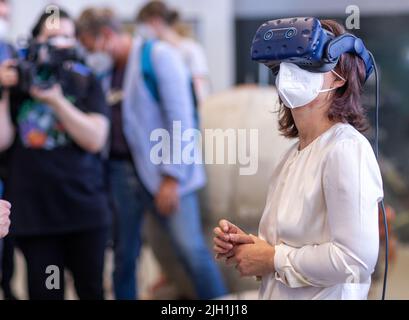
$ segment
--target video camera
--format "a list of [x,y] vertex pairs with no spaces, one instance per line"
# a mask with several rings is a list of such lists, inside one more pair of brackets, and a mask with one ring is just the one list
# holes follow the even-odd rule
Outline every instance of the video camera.
[[34,86],[44,89],[50,89],[54,84],[61,83],[65,71],[69,71],[74,63],[83,61],[75,44],[75,40],[68,39],[61,37],[55,37],[44,43],[39,43],[32,40],[24,47],[18,50],[18,61],[16,66],[19,79],[17,86],[20,91],[25,92],[29,92],[30,88]]

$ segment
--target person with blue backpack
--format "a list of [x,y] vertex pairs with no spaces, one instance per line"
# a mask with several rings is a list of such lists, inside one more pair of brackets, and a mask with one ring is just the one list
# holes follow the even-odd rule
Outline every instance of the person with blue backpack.
[[[204,168],[199,164],[169,163],[154,164],[150,156],[152,148],[151,133],[158,129],[165,128],[173,140],[173,123],[178,122],[183,129],[197,128],[189,75],[181,57],[171,46],[161,41],[145,41],[140,35],[134,38],[123,30],[121,23],[109,9],[99,9],[91,8],[84,11],[77,22],[79,38],[86,49],[93,53],[109,55],[112,61],[112,75],[110,93],[108,99],[111,105],[112,117],[111,144],[109,152],[109,165],[111,190],[116,211],[114,237],[115,264],[113,277],[115,297],[120,300],[129,300],[138,298],[136,279],[136,262],[142,245],[141,232],[144,211],[149,211],[158,219],[163,231],[169,234],[176,255],[180,258],[194,285],[198,298],[205,299],[220,297],[227,293],[222,276],[206,244],[201,227],[200,214],[197,193],[206,183]],[[171,149],[169,153],[173,156],[175,151]]]

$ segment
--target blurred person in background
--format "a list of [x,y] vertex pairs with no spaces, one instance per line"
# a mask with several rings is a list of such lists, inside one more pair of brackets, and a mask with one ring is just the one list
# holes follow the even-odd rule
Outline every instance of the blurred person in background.
[[[368,127],[365,111],[361,103],[361,97],[366,77],[365,65],[361,57],[348,53],[343,53],[335,69],[324,73],[314,73],[307,71],[292,63],[281,62],[276,84],[282,104],[279,122],[280,131],[286,138],[299,138],[284,156],[273,173],[266,206],[259,227],[259,237],[247,234],[229,221],[223,220],[215,229],[214,248],[219,258],[225,258],[227,264],[234,264],[242,276],[255,276],[262,280],[259,299],[367,299],[371,278],[378,257],[379,241],[378,206],[383,197],[382,178],[377,160],[369,142],[362,134]],[[322,26],[336,36],[345,33],[344,27],[333,20],[322,20]],[[309,89],[317,93],[313,96],[307,94]]]
[[[8,83],[12,80],[13,76],[7,69],[2,67],[3,62],[10,59],[14,56],[14,48],[7,42],[10,30],[10,24],[9,20],[10,12],[10,3],[6,0],[1,0],[0,3],[0,95],[1,93],[0,104],[6,103],[6,99],[3,99],[3,88],[8,86]],[[4,299],[9,300],[14,300],[16,299],[11,289],[11,280],[13,275],[14,265],[14,247],[12,237],[8,237],[3,240],[0,240],[0,277],[1,281],[0,283],[3,293]],[[7,153],[0,153],[0,199],[3,195],[7,174]]]
[[[155,129],[165,128],[170,135],[170,145],[173,144],[173,125],[175,121],[180,121],[182,130],[194,127],[194,112],[188,73],[179,54],[169,45],[161,41],[155,43],[147,59],[151,60],[157,82],[155,88],[148,87],[142,71],[142,53],[145,43],[141,37],[134,38],[123,30],[121,23],[110,9],[89,8],[82,13],[77,25],[79,37],[85,48],[92,53],[105,53],[112,59],[113,67],[110,98],[112,109],[112,132],[110,144],[110,180],[116,211],[114,237],[114,246],[115,264],[113,277],[116,300],[134,299],[138,297],[136,281],[136,261],[142,245],[141,230],[144,212],[149,211],[160,222],[163,232],[169,234],[175,253],[182,261],[191,278],[199,298],[206,299],[222,296],[226,291],[221,274],[214,261],[205,243],[202,231],[197,196],[197,191],[204,186],[206,181],[203,168],[196,165],[174,164],[154,164],[150,157],[151,150],[154,144],[151,140],[151,134]],[[158,96],[156,100],[151,89],[155,90]]]
[[[179,12],[170,8],[163,1],[150,1],[139,10],[136,19],[136,32],[145,39],[146,42],[153,42],[159,39],[172,45],[181,55],[184,62],[188,69],[191,83],[191,92],[193,97],[195,112],[196,126],[200,126],[199,110],[197,110],[209,93],[209,72],[205,54],[201,45],[192,38],[188,31],[191,27],[181,21]],[[163,273],[154,286],[156,293],[174,283],[177,294],[182,297],[187,296],[192,296],[192,290],[188,290],[179,284],[177,280],[183,277],[187,280],[186,276],[182,275],[183,269],[178,261],[176,257],[162,254],[161,252],[170,250],[170,242],[166,235],[158,236],[154,236],[160,227],[155,219],[148,216],[146,226],[146,238],[162,268]],[[188,280],[184,282],[188,285]]]
[[[10,149],[7,186],[5,198],[13,204],[13,221],[11,232],[26,261],[29,299],[64,300],[64,268],[71,270],[77,294],[80,299],[103,299],[103,276],[104,256],[111,213],[109,209],[107,186],[104,176],[102,160],[100,154],[106,143],[109,129],[108,110],[102,89],[88,68],[76,61],[61,71],[61,81],[48,89],[32,86],[28,92],[21,90],[19,84],[20,80],[15,68],[16,61],[7,61],[3,67],[9,67],[10,89],[4,92],[9,97],[8,102],[0,105],[0,150]],[[32,31],[32,35],[35,46],[43,49],[52,42],[55,50],[68,49],[68,43],[75,47],[75,23],[64,10],[60,10],[58,24],[47,24],[48,20],[54,13],[43,13]],[[50,275],[48,266],[58,266],[58,272],[52,276],[59,285],[50,290],[46,285]]]
[[167,42],[176,48],[180,53],[189,70],[193,88],[195,103],[198,106],[209,94],[210,90],[208,65],[204,50],[200,44],[182,32],[182,23],[178,11],[170,9],[163,1],[150,1],[140,10],[136,18],[137,26],[136,30],[144,39],[158,39]]

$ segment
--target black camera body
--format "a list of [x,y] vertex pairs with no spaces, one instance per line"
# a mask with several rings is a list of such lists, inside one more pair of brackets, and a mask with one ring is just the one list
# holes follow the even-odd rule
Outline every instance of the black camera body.
[[23,92],[28,93],[31,87],[34,86],[44,89],[48,89],[58,83],[62,83],[63,79],[64,71],[68,71],[72,68],[72,64],[83,61],[75,46],[62,48],[56,46],[49,42],[45,43],[41,43],[31,42],[26,48],[20,49],[18,61],[17,65],[18,79],[17,89]]

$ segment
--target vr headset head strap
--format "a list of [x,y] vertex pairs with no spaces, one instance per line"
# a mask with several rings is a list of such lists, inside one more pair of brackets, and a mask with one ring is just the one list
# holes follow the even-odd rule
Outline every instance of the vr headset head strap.
[[358,55],[364,62],[366,70],[366,76],[365,81],[367,80],[373,71],[374,67],[371,55],[364,45],[362,40],[351,34],[347,33],[337,37],[329,42],[326,49],[326,58],[329,62],[336,63],[341,55],[344,53],[350,53]]

